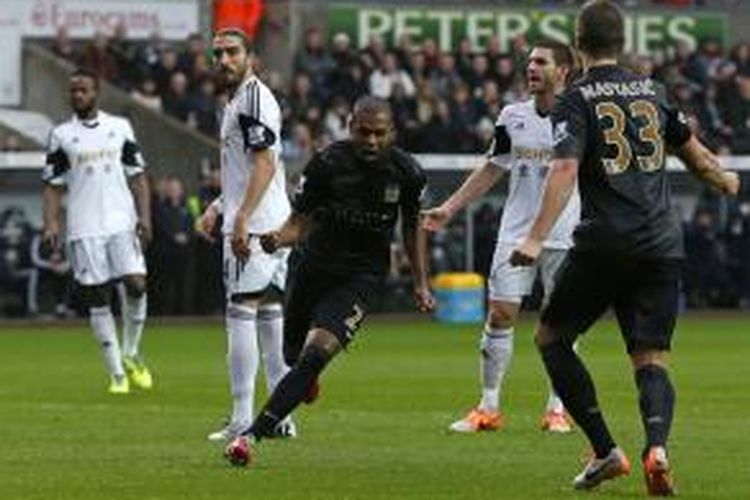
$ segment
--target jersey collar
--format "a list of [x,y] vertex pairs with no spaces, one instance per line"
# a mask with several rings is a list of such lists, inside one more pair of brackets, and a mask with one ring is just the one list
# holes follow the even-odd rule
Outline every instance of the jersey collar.
[[95,116],[89,119],[83,120],[79,118],[75,113],[73,116],[73,121],[83,126],[83,127],[92,129],[97,127],[100,123],[101,119],[101,111],[97,110]]

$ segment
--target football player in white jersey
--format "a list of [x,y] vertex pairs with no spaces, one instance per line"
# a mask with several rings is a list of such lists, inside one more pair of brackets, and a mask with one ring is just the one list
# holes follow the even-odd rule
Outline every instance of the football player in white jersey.
[[[270,392],[289,369],[284,361],[282,345],[283,318],[281,301],[286,279],[288,250],[283,249],[268,255],[260,249],[258,235],[274,230],[284,223],[291,211],[283,165],[280,159],[281,147],[281,112],[275,97],[253,72],[254,51],[243,31],[227,27],[214,34],[212,49],[218,76],[231,98],[224,109],[220,131],[221,157],[222,197],[208,207],[197,224],[206,235],[212,232],[219,213],[223,213],[224,257],[224,272],[227,301],[226,322],[230,383],[233,405],[230,421],[220,430],[209,435],[209,441],[223,441],[231,439],[249,426],[253,419],[255,380],[259,362],[259,343],[265,367],[267,388]],[[277,433],[281,436],[295,436],[296,430],[291,420],[287,419],[278,426]]]
[[[66,239],[75,279],[81,287],[81,295],[89,310],[91,327],[100,344],[110,378],[109,392],[116,394],[128,393],[132,384],[144,389],[152,388],[153,379],[140,354],[139,347],[147,312],[146,281],[146,267],[142,249],[151,238],[151,229],[148,185],[144,172],[144,162],[128,119],[103,112],[97,108],[98,79],[94,73],[80,69],[72,74],[69,81],[70,101],[74,114],[71,119],[55,127],[50,134],[46,166],[44,170],[44,242],[52,248],[60,246],[60,209],[64,193],[67,192]],[[121,280],[126,291],[123,295],[123,344],[121,350],[109,302],[112,281]]]
[[[508,172],[511,176],[489,278],[488,313],[480,344],[481,354],[480,364],[482,391],[480,403],[463,418],[450,425],[451,430],[457,432],[474,432],[499,429],[503,424],[503,416],[499,407],[501,382],[509,367],[513,350],[513,332],[523,297],[530,294],[537,274],[541,274],[545,297],[549,296],[555,274],[572,244],[572,232],[579,219],[579,201],[577,195],[572,198],[546,242],[544,252],[534,267],[511,267],[509,258],[514,247],[526,237],[539,205],[553,144],[551,123],[548,115],[574,64],[573,54],[567,46],[559,42],[543,40],[536,43],[529,57],[527,72],[528,87],[533,99],[506,106],[497,120],[495,137],[486,162],[469,176],[460,188],[439,206],[423,212],[423,227],[432,231],[443,229],[456,212],[482,196]],[[550,393],[541,429],[553,432],[570,432],[570,426],[562,404],[550,385]]]

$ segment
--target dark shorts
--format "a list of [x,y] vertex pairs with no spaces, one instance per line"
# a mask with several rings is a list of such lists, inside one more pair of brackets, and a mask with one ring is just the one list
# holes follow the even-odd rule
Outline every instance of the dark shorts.
[[363,274],[341,275],[334,275],[308,270],[299,265],[290,275],[287,284],[284,329],[284,353],[287,364],[293,365],[299,356],[309,331],[315,328],[325,329],[336,336],[343,347],[347,346],[354,337],[382,289],[382,278],[376,275]]
[[560,336],[572,340],[587,330],[609,307],[613,307],[629,353],[646,349],[669,350],[678,308],[680,272],[680,260],[667,258],[639,258],[617,254],[577,251],[570,252],[557,274],[554,288],[548,304],[542,314],[542,322]]

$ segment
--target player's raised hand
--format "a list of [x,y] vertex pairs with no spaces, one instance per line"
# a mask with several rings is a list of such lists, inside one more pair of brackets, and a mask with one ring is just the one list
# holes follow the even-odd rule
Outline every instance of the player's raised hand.
[[246,220],[242,217],[237,217],[235,221],[234,227],[231,239],[231,245],[232,251],[235,256],[240,262],[245,262],[250,256],[249,237]]
[[737,196],[739,192],[740,186],[740,180],[739,176],[736,172],[728,171],[722,171],[723,182],[722,191],[725,194],[732,196]]
[[415,288],[414,293],[414,298],[416,303],[417,309],[421,312],[431,312],[435,307],[436,302],[429,288],[425,286],[426,287],[421,287]]
[[271,232],[263,234],[259,237],[261,247],[266,253],[271,254],[275,252],[280,246],[280,236],[281,236],[279,231],[271,231]]
[[531,266],[537,261],[542,249],[542,242],[532,238],[526,238],[519,246],[514,249],[509,259],[512,266]]
[[452,213],[442,206],[441,206],[430,209],[423,210],[420,214],[422,228],[428,231],[435,232],[444,229],[445,227],[452,217]]

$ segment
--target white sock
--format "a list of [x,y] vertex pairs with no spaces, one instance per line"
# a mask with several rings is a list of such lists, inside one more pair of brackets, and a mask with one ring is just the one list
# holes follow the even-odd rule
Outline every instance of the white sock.
[[283,349],[283,310],[281,304],[263,304],[258,309],[257,324],[258,338],[266,376],[266,383],[269,395],[273,390],[277,384],[289,370],[284,360]]
[[495,411],[499,410],[500,390],[503,378],[510,365],[513,352],[513,328],[495,329],[486,328],[480,341],[481,357],[480,365],[482,386],[482,397],[479,407],[484,410]]
[[[547,403],[546,408],[546,412],[552,412],[561,413],[565,410],[564,405],[562,401],[556,393],[550,379],[549,382],[549,394]],[[573,350],[578,353],[578,344],[576,340],[573,345]]]
[[250,424],[253,416],[253,410],[255,383],[259,360],[256,326],[256,308],[242,304],[236,304],[230,302],[227,307],[226,314],[226,327],[228,338],[228,360],[230,380],[230,385],[233,401],[233,406],[231,422],[235,424]]
[[120,284],[118,290],[120,297],[122,310],[123,332],[122,345],[123,343],[123,355],[127,357],[136,357],[139,353],[140,342],[147,314],[147,296],[145,292],[140,297],[133,297],[126,293],[124,285]]
[[91,307],[89,310],[89,316],[90,322],[95,338],[99,343],[101,348],[107,370],[110,375],[120,377],[124,376],[120,348],[117,337],[115,321],[109,306]]

